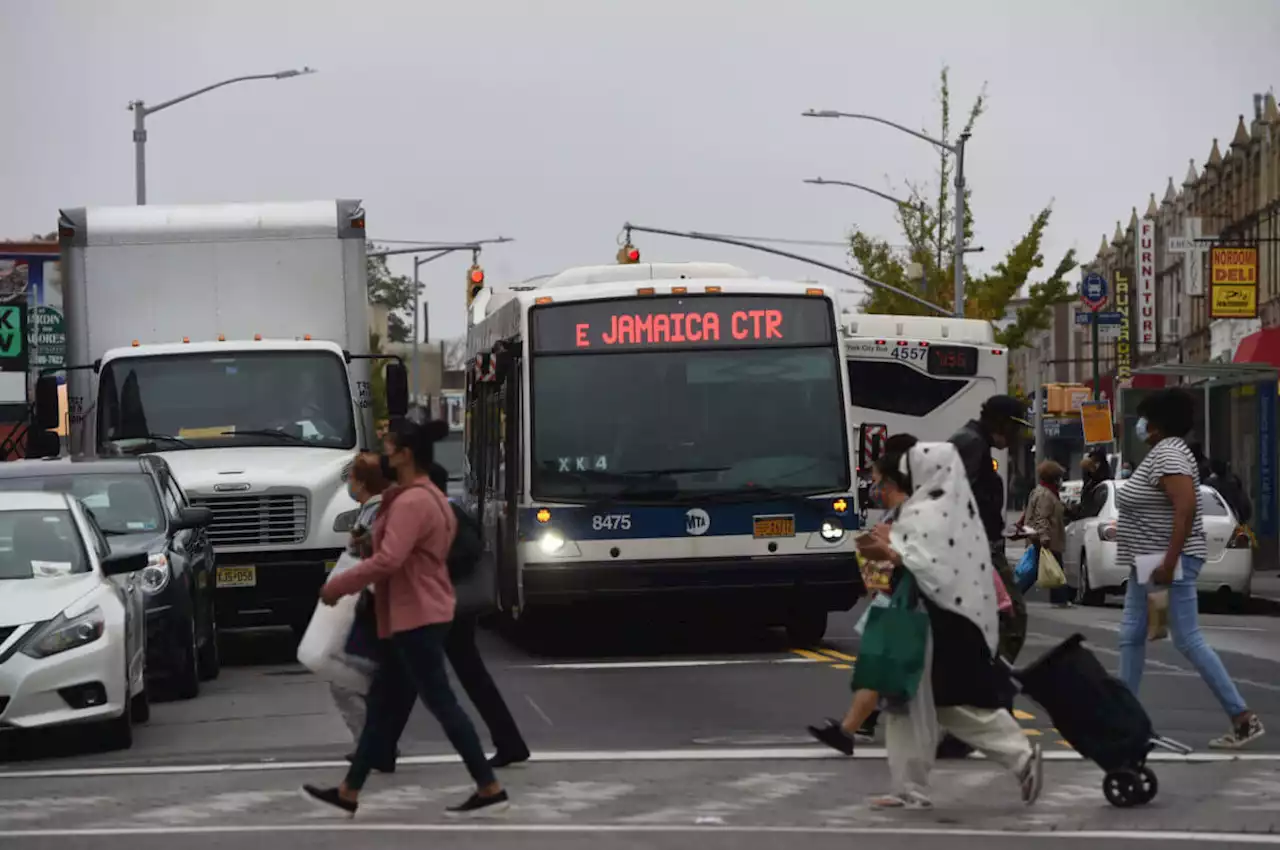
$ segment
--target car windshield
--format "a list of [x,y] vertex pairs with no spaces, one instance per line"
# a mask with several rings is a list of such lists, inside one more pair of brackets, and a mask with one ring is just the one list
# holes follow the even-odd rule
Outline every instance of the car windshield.
[[103,366],[99,381],[98,432],[100,442],[128,449],[153,443],[164,450],[202,447],[292,445],[350,448],[356,445],[356,433],[345,367],[340,358],[332,353],[309,351],[235,352],[120,358]]
[[0,580],[44,579],[89,572],[91,569],[71,512],[64,510],[21,510],[0,512]]
[[91,511],[103,532],[109,534],[125,534],[153,532],[165,526],[153,479],[144,472],[131,473],[66,475],[56,475],[28,478],[0,478],[0,491],[37,491],[67,493],[76,497]]
[[850,478],[837,352],[834,347],[816,347],[556,355],[542,355],[535,360],[532,373],[533,458],[532,489],[536,499],[573,501],[630,496],[657,500],[764,489],[810,494],[847,490]]

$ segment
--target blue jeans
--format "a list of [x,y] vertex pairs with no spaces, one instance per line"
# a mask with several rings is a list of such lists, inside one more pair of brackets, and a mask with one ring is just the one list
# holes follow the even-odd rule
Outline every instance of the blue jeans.
[[[1183,555],[1181,561],[1183,577],[1169,586],[1169,626],[1174,646],[1197,670],[1225,711],[1233,719],[1247,711],[1247,706],[1215,650],[1205,641],[1198,624],[1198,598],[1196,580],[1204,565],[1204,560]],[[1132,573],[1127,585],[1120,634],[1120,678],[1134,694],[1138,694],[1145,660],[1148,620],[1148,586],[1136,583]]]

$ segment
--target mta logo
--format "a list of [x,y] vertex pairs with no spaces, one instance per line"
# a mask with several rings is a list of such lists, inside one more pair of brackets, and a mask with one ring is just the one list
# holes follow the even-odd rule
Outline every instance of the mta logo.
[[686,531],[689,535],[698,536],[705,534],[709,530],[710,524],[710,518],[707,512],[700,508],[695,508],[690,510],[686,514]]

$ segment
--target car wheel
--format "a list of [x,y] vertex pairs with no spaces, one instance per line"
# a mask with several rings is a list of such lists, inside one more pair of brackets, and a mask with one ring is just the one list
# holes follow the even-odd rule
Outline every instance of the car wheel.
[[193,699],[198,695],[200,686],[199,663],[199,653],[194,615],[188,618],[187,627],[188,639],[182,653],[179,670],[175,672],[174,687],[176,695],[179,699],[186,700]]
[[788,638],[793,648],[808,648],[819,644],[825,635],[827,629],[828,615],[826,610],[816,608],[793,612],[785,625]]
[[1087,556],[1082,551],[1080,565],[1080,579],[1078,591],[1078,603],[1087,606],[1102,606],[1105,602],[1105,592],[1092,589],[1089,574]]
[[210,606],[208,632],[205,645],[200,651],[198,660],[199,674],[200,679],[204,681],[210,681],[218,678],[220,671],[220,656],[219,637],[216,618],[216,612],[212,603]]

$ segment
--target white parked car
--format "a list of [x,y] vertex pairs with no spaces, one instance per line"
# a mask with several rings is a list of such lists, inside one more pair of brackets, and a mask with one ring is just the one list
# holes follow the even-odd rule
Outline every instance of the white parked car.
[[[1084,604],[1101,604],[1107,592],[1119,592],[1128,579],[1128,571],[1117,567],[1116,521],[1118,513],[1116,503],[1117,488],[1125,486],[1124,481],[1108,481],[1095,497],[1105,499],[1097,516],[1080,519],[1067,525],[1064,570],[1070,575],[1079,575],[1079,600]],[[1200,593],[1229,593],[1240,599],[1250,596],[1253,571],[1252,541],[1220,494],[1209,486],[1200,486],[1200,503],[1209,556],[1197,582]]]
[[126,748],[132,744],[132,724],[148,719],[149,706],[145,683],[145,601],[138,575],[148,565],[146,552],[112,555],[108,543],[90,514],[77,499],[62,493],[0,492],[0,732],[78,723],[102,722],[109,747]]

